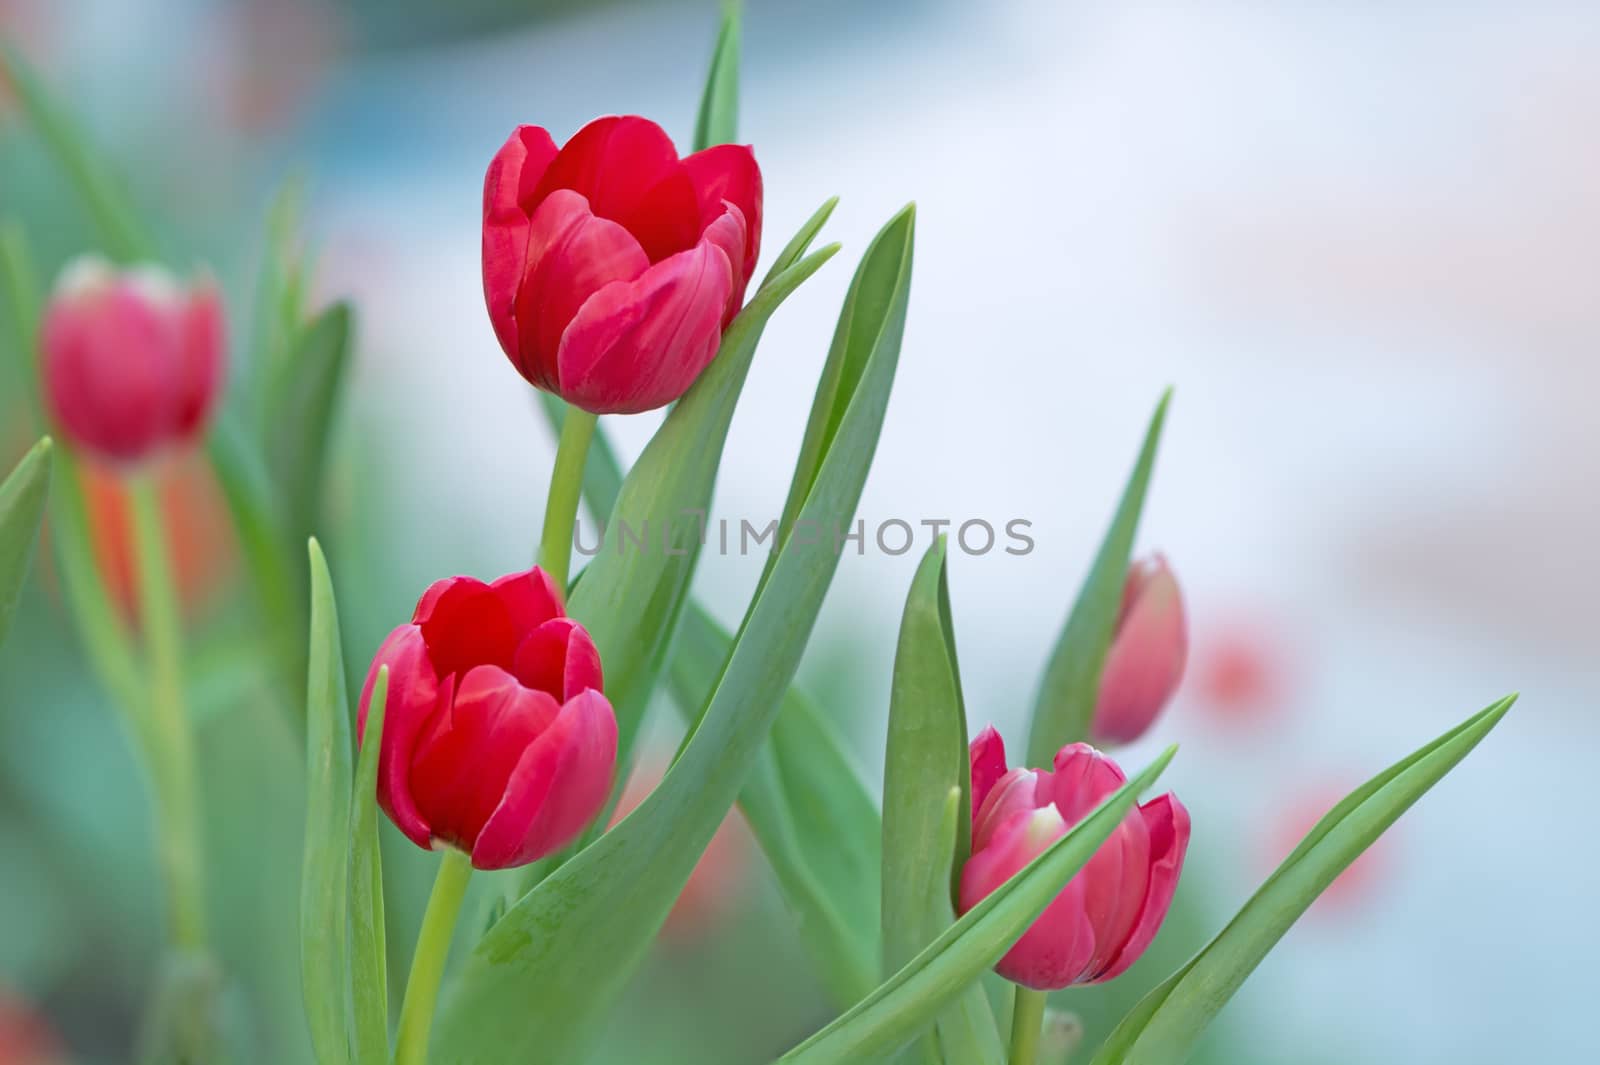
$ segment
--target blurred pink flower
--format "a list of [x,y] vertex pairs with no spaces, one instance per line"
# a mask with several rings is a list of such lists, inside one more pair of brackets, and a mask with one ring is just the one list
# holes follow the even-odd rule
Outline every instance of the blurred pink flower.
[[[703,939],[728,917],[742,895],[747,878],[752,839],[741,815],[735,808],[724,820],[701,856],[662,929],[662,939],[676,943],[689,943]],[[637,808],[665,775],[667,764],[663,759],[653,759],[637,768],[625,789],[612,820],[614,825]]]
[[[1305,836],[1353,787],[1329,782],[1319,785],[1290,797],[1277,806],[1264,841],[1263,865],[1266,871],[1274,869],[1289,855]],[[1390,879],[1390,854],[1394,838],[1392,829],[1363,853],[1329,885],[1313,905],[1312,911],[1326,915],[1350,912],[1371,901],[1379,889]]]

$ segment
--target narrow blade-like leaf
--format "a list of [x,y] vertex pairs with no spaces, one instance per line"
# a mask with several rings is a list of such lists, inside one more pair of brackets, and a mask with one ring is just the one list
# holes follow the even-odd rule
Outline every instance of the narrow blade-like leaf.
[[114,178],[109,167],[98,155],[67,112],[46,88],[37,74],[11,45],[0,37],[0,82],[8,77],[29,120],[69,178],[99,230],[107,251],[114,257],[126,261],[150,256],[154,243],[122,191],[126,184]]
[[353,765],[350,715],[336,605],[326,561],[315,539],[310,541],[311,610],[307,702],[308,804],[301,891],[301,942],[302,990],[313,1047],[320,1065],[349,1062],[347,929],[350,823]]
[[37,442],[0,484],[0,643],[4,642],[19,602],[23,583],[29,567],[47,499],[53,442],[47,437]]
[[736,403],[764,326],[779,305],[838,249],[830,245],[799,261],[764,286],[728,328],[717,358],[672,410],[624,482],[597,553],[571,595],[568,612],[585,624],[607,668],[607,694],[614,706],[619,728],[618,765],[629,765],[631,749],[683,607],[700,550],[722,450]]
[[368,704],[365,732],[358,759],[352,800],[349,842],[350,970],[353,1011],[354,1059],[357,1065],[384,1065],[389,1060],[387,966],[382,875],[378,832],[377,773],[389,676],[387,664],[379,669]]
[[739,65],[740,3],[736,0],[727,0],[724,5],[722,19],[697,117],[694,139],[694,150],[699,151],[716,145],[734,142],[737,136],[739,97]]
[[343,302],[330,306],[302,328],[274,384],[267,425],[268,453],[284,510],[288,534],[295,538],[319,532],[318,528],[330,433],[337,414],[341,390],[348,367],[351,335],[351,309]]
[[1188,1058],[1204,1029],[1281,937],[1329,885],[1401,815],[1466,756],[1508,712],[1516,697],[1509,695],[1373,778],[1338,804],[1310,832],[1221,933],[1179,972],[1152,991],[1123,1021],[1102,1046],[1093,1065],[1177,1065]]
[[[820,544],[806,549],[787,536],[769,580],[758,592],[707,707],[663,781],[630,816],[549,876],[507,913],[478,944],[445,1003],[434,1043],[435,1060],[450,1065],[485,1065],[510,1059],[579,1060],[598,1022],[606,1015],[641,960],[702,853],[734,801],[781,704],[838,563],[838,553]],[[852,517],[877,444],[898,357],[909,289],[914,214],[909,209],[892,220],[866,253],[857,276],[887,271],[899,276],[898,293],[873,341],[873,353],[831,452],[825,457],[802,515],[820,528]],[[677,416],[693,400],[693,391],[673,414]],[[648,467],[643,458],[627,481]]]
[[[879,980],[879,871],[881,859],[880,815],[877,804],[832,723],[797,686],[786,691],[769,740],[753,765],[738,800],[742,813],[773,869],[786,902],[799,919],[800,938],[832,998],[841,1007],[848,1007],[869,992]],[[714,688],[733,645],[733,637],[693,601],[681,622],[669,673],[670,693],[688,723],[693,724]]]
[[1110,796],[1023,869],[983,899],[898,972],[854,1008],[778,1060],[784,1065],[851,1065],[897,1051],[933,1024],[939,1012],[989,970],[1007,951],[1118,826],[1144,790],[1155,782],[1176,751],[1171,747],[1152,764]]
[[[889,977],[900,969],[954,922],[952,880],[967,859],[970,846],[970,778],[965,716],[948,605],[945,538],[941,537],[927,551],[916,573],[905,605],[894,666],[884,776],[882,896],[883,976]],[[961,1060],[972,1065],[1003,1060],[999,1037],[981,989],[976,983],[940,1023],[949,1033],[929,1031],[913,1059],[938,1065],[947,1058],[940,1048],[943,1035],[965,1046]],[[930,796],[953,794],[957,809],[950,817]],[[971,1028],[987,1014],[987,1033]]]
[[1048,662],[1035,700],[1026,765],[1048,765],[1061,746],[1087,738],[1097,698],[1100,676],[1115,627],[1134,540],[1171,395],[1170,389],[1159,401],[1115,515]]

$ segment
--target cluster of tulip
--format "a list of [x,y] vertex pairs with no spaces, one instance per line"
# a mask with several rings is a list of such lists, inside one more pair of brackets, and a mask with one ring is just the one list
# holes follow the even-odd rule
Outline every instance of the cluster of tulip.
[[[909,593],[897,656],[882,810],[807,799],[858,787],[817,715],[789,686],[837,558],[781,535],[737,635],[724,634],[688,597],[694,550],[599,558],[569,582],[574,517],[585,493],[598,512],[653,519],[708,500],[731,410],[761,331],[778,304],[837,250],[809,251],[828,206],[787,246],[747,303],[762,245],[763,179],[752,149],[734,144],[737,16],[730,12],[719,41],[692,154],[682,157],[659,125],[640,117],[600,117],[560,146],[539,126],[518,127],[489,162],[483,191],[482,278],[489,321],[512,367],[546,397],[561,434],[537,566],[487,582],[459,575],[434,582],[373,655],[351,730],[327,566],[312,543],[307,718],[311,794],[303,902],[306,1014],[320,1062],[574,1060],[641,956],[724,814],[742,800],[844,1014],[780,1060],[789,1064],[862,1061],[902,1051],[925,1063],[1030,1065],[1039,1058],[1046,992],[1118,978],[1148,949],[1172,905],[1190,840],[1190,815],[1172,793],[1137,804],[1172,752],[1131,780],[1105,750],[1147,734],[1184,674],[1188,632],[1178,583],[1163,557],[1129,560],[1165,403],[1163,399],[1112,527],[1046,670],[1027,746],[1032,768],[1008,766],[1004,742],[991,727],[968,744],[940,542],[926,556]],[[65,445],[137,483],[158,456],[191,448],[206,434],[226,375],[224,311],[215,286],[87,258],[63,272],[39,329],[42,397]],[[1235,922],[1106,1037],[1096,1063],[1180,1061],[1219,1006],[1318,891],[1486,733],[1510,704],[1502,701],[1377,779],[1330,813]],[[850,519],[878,436],[905,319],[914,214],[897,214],[866,252],[846,300],[794,478],[783,529],[814,517]],[[146,499],[134,513],[141,625],[151,659],[152,691],[133,694],[155,786],[176,944],[199,951],[206,942],[179,651],[161,530]],[[376,807],[416,846],[442,854],[396,1026],[389,1025]],[[661,784],[612,829],[601,829],[630,765],[645,702],[663,676],[692,728]],[[504,897],[440,1003],[457,916],[472,869],[506,871]],[[864,833],[882,860],[880,885],[821,884],[806,863]],[[674,405],[638,464],[623,476],[596,421]],[[27,468],[7,480],[0,520],[19,526],[39,478]],[[1012,981],[1010,1044],[1002,1045],[984,970]],[[789,777],[767,775],[766,760],[786,762]]]

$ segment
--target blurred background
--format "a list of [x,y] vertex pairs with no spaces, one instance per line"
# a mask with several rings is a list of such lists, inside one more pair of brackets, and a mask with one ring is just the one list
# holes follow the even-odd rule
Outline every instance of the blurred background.
[[[826,196],[843,196],[829,231],[847,250],[782,308],[767,332],[731,434],[713,518],[776,518],[852,260],[905,199],[918,201],[917,277],[895,396],[860,514],[867,520],[1030,520],[1034,552],[953,556],[950,577],[969,713],[1020,741],[1039,671],[1110,514],[1160,390],[1177,386],[1139,543],[1168,554],[1188,594],[1193,651],[1183,691],[1149,744],[1184,743],[1167,779],[1195,814],[1191,866],[1157,950],[1109,993],[1125,1003],[1211,936],[1326,807],[1366,777],[1508,690],[1524,693],[1512,718],[1314,906],[1208,1035],[1206,1060],[1252,1065],[1596,1060],[1597,857],[1580,817],[1599,734],[1600,428],[1593,401],[1600,384],[1600,10],[1571,4],[1385,5],[1077,4],[1046,0],[751,0],[746,4],[741,129],[766,171],[768,257]],[[457,571],[489,577],[528,564],[554,448],[525,386],[499,353],[481,304],[478,232],[483,167],[515,123],[545,124],[561,141],[597,113],[644,112],[687,143],[718,15],[713,0],[595,3],[524,0],[0,0],[0,31],[33,61],[114,159],[146,213],[224,281],[242,334],[270,203],[287,181],[298,190],[320,298],[351,297],[360,316],[357,369],[339,430],[330,540],[350,658],[363,663],[431,578]],[[43,1039],[83,1063],[125,1061],[159,956],[160,916],[143,784],[117,720],[82,666],[45,549],[0,671],[0,1051]],[[230,640],[240,561],[216,487],[201,464],[174,471],[167,489],[192,624],[220,934],[235,977],[228,994],[260,1062],[304,1061],[294,926],[302,809],[299,744]],[[757,849],[735,821],[697,876],[597,1061],[714,1063],[764,1061],[828,1019],[830,1012]],[[911,554],[845,556],[803,672],[877,782],[898,611],[926,533]],[[48,270],[94,245],[93,232],[0,82],[0,215],[19,218]],[[736,624],[764,559],[711,555],[700,564],[697,589],[725,621]],[[399,844],[386,852],[402,961],[432,871],[426,855]],[[112,486],[91,493],[107,580],[127,588],[126,514]],[[11,358],[0,359],[0,465],[10,466],[33,434]],[[1103,1037],[1109,992],[1058,995]],[[630,457],[658,423],[648,415],[607,421]],[[676,739],[660,713],[658,770]]]

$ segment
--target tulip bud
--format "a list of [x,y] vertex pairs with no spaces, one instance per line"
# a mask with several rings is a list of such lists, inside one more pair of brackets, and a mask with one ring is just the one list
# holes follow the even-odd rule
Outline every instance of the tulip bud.
[[[1180,875],[1190,833],[1189,813],[1170,792],[1135,808],[995,967],[1001,976],[1037,991],[1107,981],[1124,972],[1149,946],[1166,915]],[[1006,768],[1003,740],[989,727],[971,744],[973,822],[971,855],[962,870],[959,902],[963,914],[1020,870],[1127,781],[1116,763],[1085,743],[1067,745],[1055,757],[1053,771]]]
[[617,749],[617,728],[612,709],[603,694],[599,655],[583,626],[564,615],[559,594],[543,570],[536,568],[486,583],[464,576],[436,581],[421,598],[411,622],[394,629],[375,655],[362,697],[359,726],[364,735],[367,705],[379,668],[390,668],[378,770],[377,799],[397,827],[421,848],[443,843],[467,852],[478,869],[506,868],[532,862],[565,846],[599,813],[609,796]]
[[225,357],[224,312],[215,285],[203,280],[186,290],[166,272],[148,265],[119,272],[100,259],[85,256],[62,271],[41,326],[44,391],[54,419],[74,445],[109,461],[138,462],[158,449],[189,442],[199,434],[218,397]]
[[1151,725],[1173,695],[1183,675],[1187,653],[1187,627],[1180,588],[1164,557],[1159,554],[1133,563],[1129,569],[1116,630],[1103,667],[1090,738],[1102,745],[1127,744],[1139,738]]
[[758,257],[762,216],[762,175],[748,146],[721,145],[681,158],[661,127],[645,118],[609,116],[590,122],[558,150],[546,129],[529,125],[517,128],[488,165],[483,202],[482,266],[487,309],[498,339],[514,366],[530,383],[592,413],[634,413],[663,406],[682,395],[716,355],[726,323],[737,313]]

